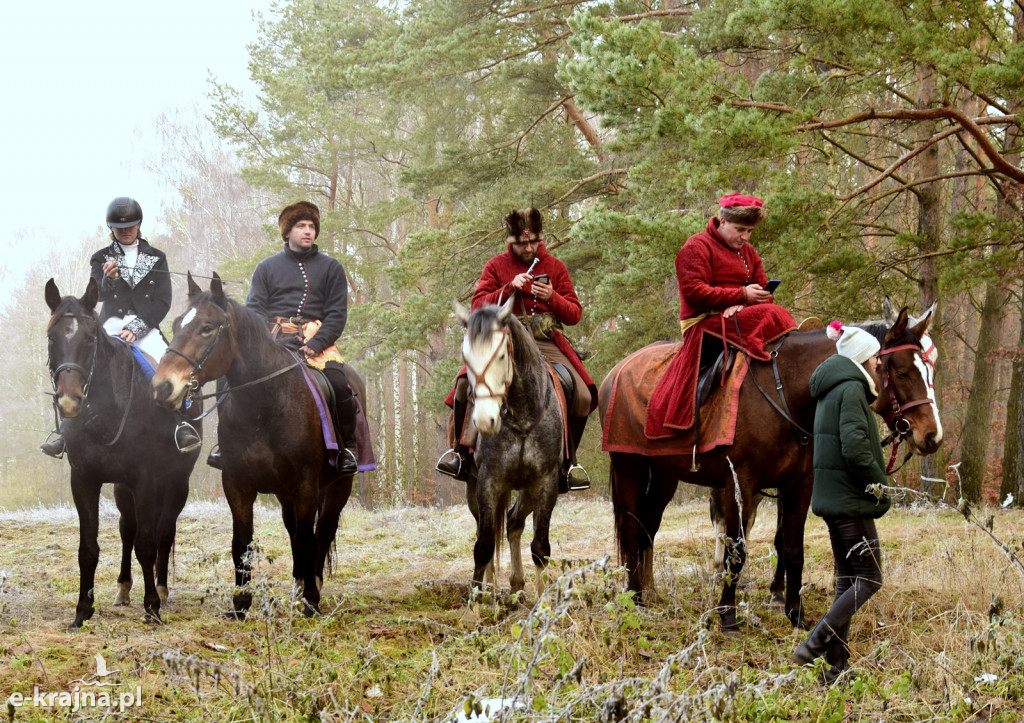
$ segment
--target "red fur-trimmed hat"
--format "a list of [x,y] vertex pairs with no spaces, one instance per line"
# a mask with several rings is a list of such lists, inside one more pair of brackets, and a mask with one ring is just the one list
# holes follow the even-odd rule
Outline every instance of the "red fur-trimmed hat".
[[735,207],[736,206],[761,208],[763,205],[763,200],[755,196],[735,193],[722,196],[718,201],[718,205],[723,208]]
[[284,208],[281,212],[278,220],[282,238],[286,239],[293,226],[300,221],[307,220],[313,222],[315,229],[315,237],[318,237],[320,230],[320,209],[314,204],[307,201],[299,201]]

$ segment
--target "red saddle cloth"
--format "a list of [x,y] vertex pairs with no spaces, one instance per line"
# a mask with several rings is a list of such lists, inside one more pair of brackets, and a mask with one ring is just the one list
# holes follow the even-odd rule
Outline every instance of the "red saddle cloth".
[[602,450],[609,452],[619,452],[657,456],[677,455],[690,453],[696,444],[698,452],[705,452],[719,446],[733,444],[740,387],[748,369],[745,356],[738,356],[723,386],[714,390],[701,410],[701,422],[698,430],[673,431],[672,435],[652,440],[645,434],[650,400],[655,389],[683,345],[678,342],[671,344],[659,344],[643,348],[625,360],[613,380],[609,404],[605,414],[603,427]]
[[728,320],[720,314],[711,315],[687,331],[678,352],[669,364],[650,397],[645,430],[646,436],[651,439],[670,437],[693,426],[699,362],[703,343],[729,344],[744,351],[750,357],[763,361],[769,360],[765,345],[796,329],[795,321],[787,310],[775,304],[761,304],[743,308]]

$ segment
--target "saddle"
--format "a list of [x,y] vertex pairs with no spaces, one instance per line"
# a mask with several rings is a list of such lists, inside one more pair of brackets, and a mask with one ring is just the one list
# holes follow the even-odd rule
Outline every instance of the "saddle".
[[727,377],[731,371],[737,355],[738,350],[730,345],[727,350],[719,351],[713,358],[714,360],[706,365],[702,363],[699,369],[695,404],[697,413],[714,389],[722,384],[722,380]]

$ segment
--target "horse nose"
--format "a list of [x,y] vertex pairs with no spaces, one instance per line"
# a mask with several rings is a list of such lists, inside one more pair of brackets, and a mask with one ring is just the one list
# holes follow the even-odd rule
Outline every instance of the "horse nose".
[[941,437],[934,430],[926,434],[925,439],[926,448],[928,449],[931,454],[937,451],[941,443]]
[[173,384],[167,380],[154,384],[153,395],[154,401],[158,404],[165,407],[172,408],[178,406],[172,403],[172,398],[174,391]]
[[78,415],[81,408],[82,397],[80,395],[62,394],[58,396],[58,405],[61,411],[62,417],[72,418]]
[[485,436],[492,436],[498,433],[500,429],[500,416],[497,414],[487,413],[483,413],[478,410],[478,412],[474,419],[475,424],[479,432]]

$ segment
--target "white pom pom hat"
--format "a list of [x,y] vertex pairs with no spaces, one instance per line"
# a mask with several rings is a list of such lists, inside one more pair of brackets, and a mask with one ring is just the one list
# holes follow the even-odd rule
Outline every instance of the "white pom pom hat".
[[836,340],[837,353],[854,361],[859,364],[863,364],[879,352],[881,345],[875,337],[865,330],[855,327],[844,327],[839,321],[834,321],[829,324],[826,332],[829,338]]

